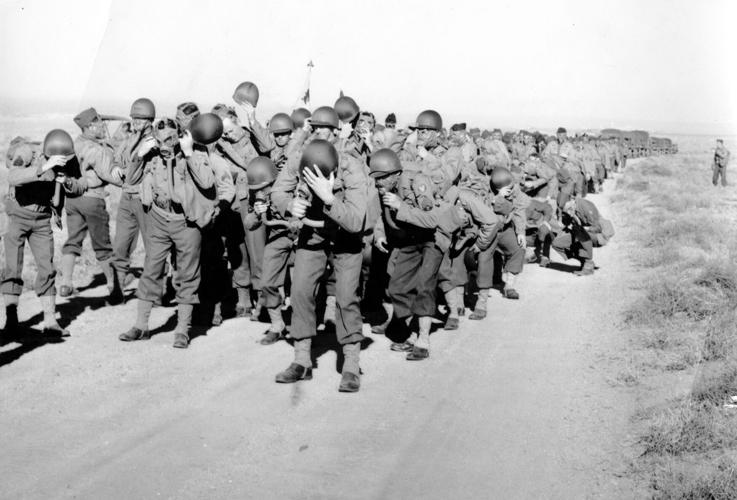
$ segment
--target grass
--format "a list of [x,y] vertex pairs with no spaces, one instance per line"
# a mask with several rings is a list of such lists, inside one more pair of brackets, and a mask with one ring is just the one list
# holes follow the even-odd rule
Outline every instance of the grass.
[[[709,153],[701,153],[646,159],[627,171],[617,182],[613,202],[625,225],[625,239],[630,241],[630,253],[639,277],[639,298],[628,307],[624,316],[624,325],[638,334],[638,353],[654,361],[641,363],[649,368],[648,380],[672,380],[674,372],[695,372],[690,392],[670,400],[666,407],[655,407],[645,415],[639,441],[643,451],[639,467],[649,478],[655,499],[725,499],[737,496],[737,411],[723,406],[729,397],[737,394],[737,254],[737,228],[733,223],[737,210],[734,200],[710,184]],[[621,375],[627,380],[628,372]]]

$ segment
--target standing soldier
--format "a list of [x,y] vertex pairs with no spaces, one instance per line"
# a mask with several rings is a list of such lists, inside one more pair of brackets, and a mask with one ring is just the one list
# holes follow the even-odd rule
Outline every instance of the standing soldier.
[[150,152],[156,143],[152,135],[152,126],[155,115],[155,107],[152,101],[146,98],[138,98],[131,106],[130,132],[116,150],[115,165],[123,170],[123,185],[116,218],[116,228],[113,245],[113,265],[116,277],[116,288],[113,295],[122,298],[122,291],[126,284],[130,269],[130,259],[137,245],[139,232],[145,245],[145,217],[140,197],[141,180],[143,179],[143,151]]
[[65,131],[57,129],[48,133],[43,143],[43,155],[37,158],[30,144],[21,138],[12,141],[7,153],[8,178],[9,190],[6,209],[9,220],[7,232],[4,238],[5,264],[2,281],[2,289],[6,310],[6,321],[4,332],[7,336],[17,335],[19,326],[17,310],[20,295],[24,289],[22,277],[25,241],[27,240],[33,254],[37,272],[34,289],[41,302],[43,310],[43,333],[53,336],[68,336],[69,332],[61,327],[56,320],[55,287],[55,271],[53,263],[54,244],[51,223],[52,213],[62,209],[64,194],[80,195],[85,187],[79,180],[79,170],[74,151],[74,144],[70,136]]
[[154,304],[160,302],[162,297],[166,259],[171,252],[175,252],[176,264],[176,274],[177,324],[173,348],[188,348],[193,308],[199,301],[201,228],[209,224],[214,214],[217,200],[214,174],[206,151],[199,145],[195,151],[193,133],[200,144],[208,144],[216,141],[222,133],[222,123],[217,116],[205,113],[191,123],[192,132],[187,131],[179,138],[177,124],[171,119],[163,118],[157,122],[154,128],[154,137],[156,141],[156,154],[148,155],[149,151],[142,151],[145,173],[141,195],[147,218],[147,230],[145,236],[148,240],[143,273],[139,281],[138,294],[137,320],[132,328],[118,337],[122,341],[146,340],[150,338],[149,317]]
[[277,113],[269,121],[268,127],[273,137],[274,147],[270,153],[270,157],[277,169],[280,171],[286,163],[289,150],[289,144],[294,128],[294,123],[290,116],[285,113]]
[[358,293],[362,256],[362,231],[365,224],[368,180],[363,166],[354,158],[339,151],[327,140],[315,139],[307,145],[299,158],[292,160],[280,174],[272,190],[272,199],[282,217],[293,216],[304,220],[304,224],[299,234],[295,260],[292,291],[293,318],[290,335],[294,340],[294,360],[287,369],[275,376],[278,383],[291,383],[312,377],[311,340],[316,334],[316,295],[319,281],[325,272],[328,259],[332,259],[336,284],[336,333],[345,358],[339,390],[343,392],[357,392],[360,387],[359,355],[363,338]]
[[714,156],[713,165],[713,176],[712,181],[715,187],[719,184],[719,179],[721,176],[721,186],[727,186],[726,171],[730,156],[730,152],[724,146],[723,139],[717,139],[716,143],[717,143]]
[[78,113],[74,120],[83,132],[74,142],[85,190],[81,196],[69,197],[66,204],[68,238],[62,249],[62,260],[61,264],[62,276],[59,296],[68,298],[73,292],[72,280],[76,257],[81,256],[82,244],[87,232],[89,232],[93,250],[107,282],[111,302],[117,301],[115,273],[112,264],[113,252],[110,239],[109,218],[105,200],[108,194],[105,189],[106,184],[121,185],[124,175],[122,169],[114,164],[114,151],[106,141],[108,137],[107,130],[102,118],[93,107]]
[[[246,173],[248,162],[259,156],[268,156],[274,147],[274,142],[268,129],[262,126],[255,117],[255,109],[249,101],[241,100],[239,105],[245,116],[246,125],[242,125],[234,109],[224,105],[215,106],[215,111],[223,120],[223,137],[217,142],[214,152],[228,163],[236,189],[236,198],[233,206],[240,216],[245,233],[245,260],[238,264],[232,261],[230,266],[237,265],[238,274],[234,271],[234,285],[238,293],[237,316],[244,317],[251,311],[251,318],[256,321],[260,313],[259,299],[255,302],[257,307],[253,308],[248,285],[259,295],[261,288],[261,273],[264,249],[266,241],[265,228],[262,226],[253,230],[245,230],[245,217],[248,212],[249,196],[248,182]],[[241,278],[247,267],[249,275],[248,283]]]

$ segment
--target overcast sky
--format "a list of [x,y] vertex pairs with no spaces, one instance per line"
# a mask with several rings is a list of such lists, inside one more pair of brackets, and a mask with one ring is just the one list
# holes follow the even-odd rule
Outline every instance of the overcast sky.
[[258,115],[264,120],[277,111],[291,111],[302,90],[307,62],[314,61],[311,90],[312,107],[333,103],[341,89],[383,120],[387,112],[396,111],[401,124],[410,123],[421,109],[437,108],[447,124],[459,121],[484,126],[601,128],[607,126],[710,133],[734,132],[737,121],[737,73],[735,65],[737,2],[723,1],[462,1],[249,1],[155,0],[0,1],[0,112],[63,113],[93,105],[103,112],[127,114],[129,102],[143,95],[155,100],[160,115],[171,115],[177,102],[192,100],[207,108],[218,102],[229,102],[235,85],[244,80],[254,81],[262,91]]

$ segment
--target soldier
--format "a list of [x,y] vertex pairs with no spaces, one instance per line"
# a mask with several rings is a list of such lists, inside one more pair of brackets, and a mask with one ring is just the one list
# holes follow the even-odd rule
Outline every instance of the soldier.
[[53,263],[54,244],[51,223],[52,214],[61,210],[65,194],[80,195],[85,187],[79,180],[79,167],[75,156],[73,140],[65,131],[57,129],[48,133],[44,141],[42,155],[37,158],[31,144],[21,138],[14,139],[11,143],[6,156],[9,190],[6,206],[9,223],[4,239],[5,253],[5,265],[1,287],[6,309],[5,335],[11,337],[18,334],[19,325],[17,312],[19,297],[23,290],[23,281],[22,277],[25,241],[27,240],[32,252],[37,269],[34,289],[41,302],[43,310],[43,333],[53,337],[68,336],[69,332],[61,327],[56,320],[55,287],[55,271]]
[[140,198],[140,190],[144,163],[140,161],[139,151],[142,147],[149,152],[156,143],[152,135],[152,126],[155,115],[155,106],[149,98],[139,98],[132,104],[130,112],[129,133],[125,135],[115,152],[114,165],[123,170],[123,184],[116,219],[116,230],[114,235],[112,264],[114,268],[116,281],[112,298],[122,298],[122,290],[126,286],[130,269],[130,258],[136,247],[139,232],[145,245],[145,217]]
[[[391,346],[391,350],[408,352],[406,360],[414,361],[426,359],[429,355],[429,337],[432,319],[436,309],[436,293],[439,270],[445,253],[449,250],[451,241],[450,236],[461,227],[463,220],[455,207],[436,195],[434,181],[407,162],[406,169],[394,152],[383,148],[373,155],[370,162],[371,174],[382,197],[382,224],[379,229],[388,245],[393,248],[392,259],[394,266],[390,276],[388,292],[393,308],[392,317],[387,325],[371,330],[377,333],[384,333],[395,341]],[[418,126],[436,126],[437,121],[426,115],[418,119]],[[413,320],[417,322],[418,331],[414,331]]]
[[[317,286],[325,271],[328,259],[332,259],[336,284],[336,333],[345,358],[339,390],[343,392],[357,392],[360,387],[359,355],[363,338],[358,292],[362,255],[362,231],[365,225],[368,181],[363,165],[350,155],[339,153],[329,141],[315,138],[306,146],[299,158],[294,157],[280,174],[272,189],[272,201],[282,217],[293,216],[304,220],[304,226],[300,229],[295,259],[292,292],[291,296],[293,315],[290,335],[294,340],[294,360],[287,369],[276,375],[276,383],[291,383],[312,377],[311,340],[316,334],[316,300]],[[316,109],[313,123],[318,121]]]
[[534,247],[534,259],[529,262],[538,262],[541,267],[547,267],[550,262],[550,250],[553,234],[553,226],[557,224],[554,219],[555,211],[550,204],[538,199],[532,198],[526,210],[527,221],[526,228],[526,242],[528,247]]
[[557,174],[556,169],[541,160],[537,154],[532,154],[522,166],[524,178],[522,186],[525,193],[529,196],[542,201],[551,200],[555,199],[557,188]]
[[464,161],[468,163],[475,161],[475,160],[478,155],[478,149],[473,141],[466,131],[467,123],[457,123],[452,125],[449,140],[449,145],[461,148],[461,153]]
[[145,163],[143,185],[141,195],[147,218],[147,246],[143,273],[139,281],[138,294],[137,320],[132,328],[118,337],[122,341],[146,340],[150,338],[149,319],[154,303],[160,302],[162,297],[165,264],[170,251],[176,255],[176,277],[177,323],[173,348],[187,348],[189,344],[189,333],[194,305],[199,302],[201,229],[212,221],[217,201],[215,179],[206,149],[199,145],[195,149],[193,134],[199,144],[205,145],[216,141],[222,133],[222,122],[215,114],[199,115],[191,124],[192,133],[187,129],[179,139],[179,128],[173,120],[164,117],[156,123],[153,131],[157,149],[144,145],[137,155],[140,161]]
[[385,119],[385,123],[384,124],[386,129],[396,129],[397,122],[396,115],[393,113],[389,113]]
[[[215,106],[223,121],[223,136],[216,144],[214,153],[222,157],[228,163],[236,188],[236,199],[233,205],[240,215],[244,227],[247,262],[237,263],[238,277],[242,276],[246,265],[250,270],[250,286],[258,298],[261,288],[261,273],[264,249],[266,242],[265,228],[261,226],[253,230],[245,230],[245,216],[248,212],[249,192],[246,171],[248,163],[258,156],[268,156],[275,145],[269,130],[261,125],[255,117],[255,109],[249,101],[241,100],[240,108],[246,123],[242,124],[235,111],[225,105]],[[255,321],[259,318],[261,310],[260,299],[256,299],[255,306],[251,311],[251,299],[247,283],[240,279],[234,285],[238,293],[237,316],[245,316],[250,309],[251,319]],[[234,281],[237,276],[234,271]]]
[[581,268],[573,273],[579,276],[593,275],[595,268],[593,257],[593,242],[592,235],[601,232],[598,209],[590,201],[582,198],[578,198],[567,201],[563,208],[561,219],[564,228],[555,237],[552,242],[552,247],[566,258],[575,258],[581,261]]
[[594,145],[590,141],[589,135],[585,133],[581,136],[580,153],[580,159],[582,163],[586,182],[585,191],[591,193],[599,192],[604,180],[603,170],[604,166],[601,155]]
[[489,140],[486,140],[483,144],[484,156],[486,160],[488,172],[497,167],[502,167],[509,168],[511,165],[511,157],[506,145],[502,140],[502,133],[500,129],[494,129]]
[[272,135],[274,143],[274,147],[270,153],[270,157],[279,171],[283,168],[287,161],[288,147],[294,128],[294,123],[290,116],[285,113],[277,113],[269,121],[268,128]]
[[713,176],[712,181],[715,186],[717,186],[721,176],[721,184],[723,187],[727,186],[726,171],[730,156],[730,152],[724,146],[723,139],[717,139],[712,168],[713,170]]
[[80,196],[69,196],[66,203],[68,237],[62,249],[62,259],[61,266],[62,276],[59,296],[68,298],[73,292],[72,279],[75,262],[75,258],[81,255],[83,241],[88,231],[96,258],[104,274],[109,292],[109,301],[116,302],[119,298],[116,285],[115,273],[112,264],[113,251],[110,239],[109,218],[105,200],[108,194],[105,189],[106,184],[121,186],[124,175],[122,169],[114,164],[114,149],[107,143],[108,133],[102,118],[93,107],[78,113],[74,120],[83,132],[75,141],[75,149],[80,166],[85,192]]
[[501,252],[505,259],[502,276],[505,284],[503,292],[504,297],[513,300],[519,299],[519,294],[515,287],[517,277],[523,270],[526,242],[526,208],[529,203],[529,198],[520,190],[519,185],[514,183],[514,179],[510,170],[503,168],[495,168],[490,175],[490,186],[495,195],[491,202],[495,213],[503,218],[502,226],[489,248],[478,254],[478,271],[477,284],[479,291],[474,311],[469,318],[474,320],[483,319],[486,315],[486,306],[489,290],[493,286],[494,264],[494,253],[497,249]]
[[574,148],[567,135],[567,130],[563,127],[558,127],[555,140],[550,141],[543,152],[543,157],[547,156],[556,155],[567,158],[572,156]]

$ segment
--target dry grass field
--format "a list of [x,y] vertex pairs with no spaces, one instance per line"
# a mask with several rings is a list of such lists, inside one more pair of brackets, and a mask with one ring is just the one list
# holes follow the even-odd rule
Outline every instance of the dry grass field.
[[[730,396],[737,396],[737,259],[737,189],[712,186],[710,166],[713,139],[693,138],[679,143],[682,153],[677,156],[643,159],[619,179],[612,199],[615,210],[627,224],[617,233],[627,245],[637,273],[633,300],[622,320],[634,337],[629,354],[631,368],[619,378],[630,385],[640,387],[639,408],[634,423],[640,430],[641,456],[633,470],[651,483],[655,499],[734,498],[737,487],[737,408],[730,408]],[[734,140],[727,140],[727,146],[734,151]]]

